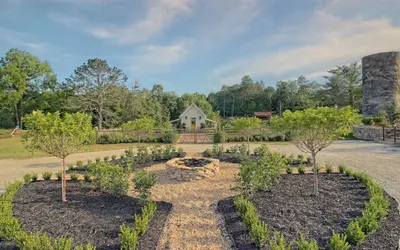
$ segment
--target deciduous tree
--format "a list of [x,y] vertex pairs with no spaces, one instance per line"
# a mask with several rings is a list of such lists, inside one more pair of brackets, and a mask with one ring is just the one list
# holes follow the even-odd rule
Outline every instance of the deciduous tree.
[[147,117],[148,118],[142,118],[127,122],[127,123],[123,125],[123,129],[127,131],[131,131],[135,133],[138,137],[139,142],[140,144],[141,137],[145,134],[153,131],[153,130],[155,126],[155,120]]
[[70,154],[75,152],[85,144],[89,144],[94,135],[94,130],[92,129],[90,116],[82,113],[70,114],[66,114],[61,117],[59,112],[45,114],[39,111],[34,111],[33,113],[24,117],[24,121],[28,129],[22,140],[28,150],[33,151],[38,150],[62,159],[62,167],[63,171],[62,184],[62,201],[67,202],[66,196],[65,159]]
[[358,116],[357,112],[349,106],[341,109],[336,107],[332,108],[328,107],[319,107],[315,109],[307,109],[303,111],[298,111],[292,112],[288,110],[283,113],[283,118],[274,118],[271,120],[271,124],[274,129],[278,131],[283,132],[291,138],[295,146],[305,153],[310,153],[313,159],[314,179],[314,194],[318,194],[318,176],[316,162],[316,155],[322,150],[330,145],[335,141],[345,135],[351,132],[352,126],[357,122]]
[[248,150],[248,154],[250,154],[250,136],[252,136],[253,135],[255,130],[261,128],[262,121],[259,119],[255,117],[251,117],[247,118],[240,118],[233,120],[233,126],[235,131],[240,133],[247,137]]

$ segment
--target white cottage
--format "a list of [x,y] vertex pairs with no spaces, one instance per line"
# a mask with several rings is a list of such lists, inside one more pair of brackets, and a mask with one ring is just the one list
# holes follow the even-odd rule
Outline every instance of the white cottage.
[[192,129],[192,130],[204,128],[206,123],[206,121],[212,122],[212,123],[216,124],[216,122],[207,118],[207,117],[196,104],[192,103],[179,117],[178,119],[171,121],[171,123],[175,122],[180,121],[181,125],[186,129]]

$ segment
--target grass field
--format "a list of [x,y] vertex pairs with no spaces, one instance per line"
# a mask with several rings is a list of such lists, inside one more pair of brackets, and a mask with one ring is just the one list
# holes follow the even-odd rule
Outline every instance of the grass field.
[[[0,139],[0,159],[23,159],[36,157],[49,156],[44,153],[40,152],[34,152],[33,154],[24,148],[24,146],[21,142],[21,137],[14,137],[12,138]],[[83,152],[104,151],[111,150],[124,149],[138,146],[135,144],[95,144],[93,145],[88,145],[83,147],[79,152]]]

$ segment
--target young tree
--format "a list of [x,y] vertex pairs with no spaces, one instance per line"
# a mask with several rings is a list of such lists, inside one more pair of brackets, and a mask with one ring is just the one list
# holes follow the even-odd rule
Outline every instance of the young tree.
[[272,118],[271,123],[272,127],[278,131],[286,133],[292,140],[295,146],[305,153],[310,153],[313,159],[314,177],[314,194],[318,195],[318,179],[316,163],[316,154],[327,147],[335,141],[345,135],[351,132],[352,126],[357,122],[358,116],[357,112],[352,107],[348,106],[347,107],[340,109],[336,107],[332,108],[326,107],[319,107],[315,109],[308,109],[301,111],[294,111],[296,112],[286,111],[283,114],[283,118]]
[[89,59],[88,62],[77,68],[72,76],[66,80],[68,84],[73,85],[78,87],[78,93],[79,98],[76,102],[78,105],[79,110],[86,112],[90,112],[97,120],[99,130],[102,130],[103,120],[107,112],[108,102],[112,101],[109,91],[112,87],[121,85],[127,81],[127,77],[123,74],[122,70],[108,65],[107,60],[95,59]]
[[72,153],[76,151],[85,144],[89,144],[94,135],[94,131],[91,125],[91,117],[88,115],[80,113],[72,114],[66,114],[61,118],[59,112],[43,114],[41,111],[34,111],[33,113],[24,117],[24,121],[28,129],[22,140],[28,150],[33,151],[37,150],[44,152],[62,159],[63,178],[62,179],[62,201],[65,202],[67,201],[66,197],[65,158]]
[[259,119],[255,117],[251,117],[249,118],[241,118],[233,120],[233,124],[234,130],[242,134],[242,135],[247,137],[248,149],[248,154],[250,154],[250,136],[252,136],[254,132],[254,130],[261,128],[262,121]]
[[130,121],[123,125],[123,129],[125,130],[132,131],[138,136],[139,142],[140,144],[141,138],[141,137],[147,133],[152,132],[155,126],[155,120],[152,118],[142,118],[131,121]]
[[14,110],[16,125],[22,128],[21,118],[24,115],[23,104],[28,91],[33,92],[43,91],[50,88],[54,88],[56,81],[56,77],[47,61],[42,62],[38,58],[27,52],[21,51],[17,49],[10,49],[0,61],[0,101],[4,104],[6,104]]

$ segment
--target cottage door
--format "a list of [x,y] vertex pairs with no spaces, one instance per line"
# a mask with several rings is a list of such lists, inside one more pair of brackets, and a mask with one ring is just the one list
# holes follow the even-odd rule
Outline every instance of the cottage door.
[[191,118],[191,129],[194,130],[196,129],[196,118]]

